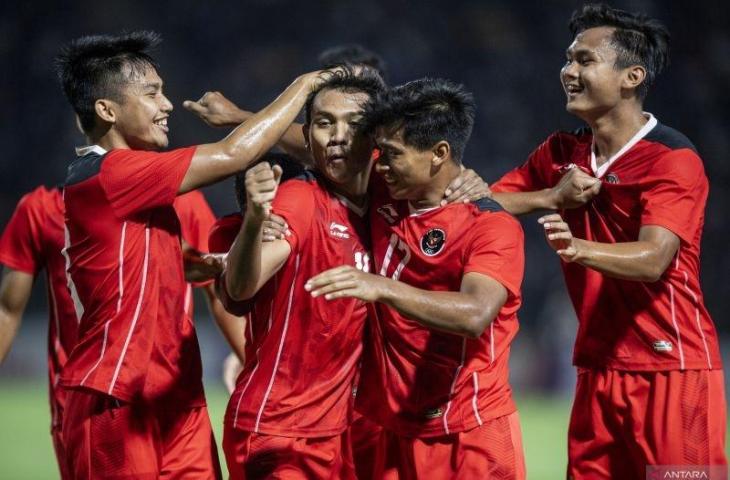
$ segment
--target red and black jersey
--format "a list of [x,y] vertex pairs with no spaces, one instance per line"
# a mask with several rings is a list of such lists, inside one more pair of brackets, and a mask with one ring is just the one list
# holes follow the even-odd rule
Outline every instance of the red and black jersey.
[[486,421],[515,411],[508,379],[509,346],[518,329],[517,311],[521,303],[521,284],[524,267],[524,237],[519,223],[496,203],[488,199],[468,204],[453,204],[424,211],[411,211],[408,202],[392,200],[376,179],[370,216],[375,272],[418,288],[433,291],[459,291],[465,273],[476,272],[490,277],[501,283],[508,292],[508,299],[496,318],[479,338],[471,339],[427,328],[385,304],[375,303],[370,339],[366,344],[357,399],[357,410],[398,434],[411,437],[439,436],[471,429]]
[[562,263],[568,290],[577,314],[579,325],[573,362],[581,367],[644,371],[721,368],[717,334],[713,323],[705,307],[699,281],[699,253],[708,185],[702,162],[695,148],[685,136],[650,117],[649,123],[617,154],[598,169],[592,150],[593,135],[588,128],[571,133],[559,132],[552,135],[532,153],[524,165],[508,173],[491,187],[496,192],[534,191],[554,186],[569,168],[580,168],[602,180],[601,192],[584,206],[560,212],[576,238],[606,243],[637,242],[641,226],[656,225],[668,229],[680,238],[680,246],[674,259],[658,281],[651,283],[616,279],[575,263]]
[[[337,435],[346,429],[351,417],[354,384],[362,347],[362,334],[367,313],[365,303],[355,299],[326,300],[322,297],[314,298],[303,288],[308,279],[328,269],[343,265],[353,265],[366,270],[369,263],[365,212],[345,199],[327,190],[320,180],[310,174],[300,179],[290,180],[280,186],[273,204],[273,212],[286,220],[292,235],[285,237],[292,249],[285,264],[245,307],[253,303],[246,328],[246,362],[228,406],[225,418],[226,424],[235,428],[260,433],[285,436],[316,437]],[[232,313],[240,313],[233,302],[224,302]]]
[[126,401],[168,399],[180,405],[204,405],[199,348],[194,328],[185,311],[185,284],[181,248],[181,225],[173,205],[179,188],[195,151],[194,147],[162,153],[130,150],[113,150],[107,153],[93,146],[69,165],[65,191],[66,223],[66,256],[69,288],[80,321],[78,340],[62,373],[61,385],[72,388],[90,388]]

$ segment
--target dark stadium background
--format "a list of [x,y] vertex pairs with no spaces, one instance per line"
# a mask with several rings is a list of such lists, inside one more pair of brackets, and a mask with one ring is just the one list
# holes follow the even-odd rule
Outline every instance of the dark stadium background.
[[[50,185],[63,181],[67,162],[74,157],[73,147],[83,142],[51,66],[60,45],[79,35],[146,28],[160,32],[165,40],[157,52],[167,95],[177,108],[170,119],[171,148],[215,140],[226,132],[210,129],[180,106],[184,99],[196,99],[207,90],[219,90],[247,109],[256,110],[268,104],[297,74],[314,69],[318,52],[335,44],[357,42],[380,53],[387,63],[389,83],[396,84],[424,76],[440,76],[464,83],[478,100],[478,118],[464,161],[490,182],[521,161],[554,129],[574,129],[581,123],[566,113],[558,73],[571,38],[566,26],[569,15],[582,1],[487,1],[413,2],[399,0],[375,2],[259,0],[228,3],[191,1],[109,2],[88,1],[4,3],[0,10],[0,103],[3,111],[0,132],[0,227],[5,225],[20,196],[42,183]],[[711,185],[702,248],[702,282],[706,302],[723,339],[725,355],[730,350],[726,308],[730,294],[728,241],[730,225],[726,218],[730,192],[730,12],[725,1],[613,1],[612,6],[645,12],[664,21],[673,35],[671,66],[650,93],[645,108],[692,139],[701,153]],[[515,343],[511,364],[514,389],[524,398],[569,398],[575,376],[570,361],[575,324],[555,255],[547,248],[534,216],[522,218],[527,237],[527,262],[520,316],[522,329]],[[0,423],[8,419],[13,388],[21,388],[42,407],[31,412],[45,433],[45,344],[46,302],[41,280],[37,286],[12,353],[0,370]],[[219,390],[218,373],[227,349],[207,318],[203,300],[198,298],[198,319],[208,386]],[[228,213],[235,208],[231,181],[204,190],[217,215]],[[10,453],[0,447],[0,478]],[[0,432],[0,445],[14,440]],[[563,436],[543,440],[563,445]]]

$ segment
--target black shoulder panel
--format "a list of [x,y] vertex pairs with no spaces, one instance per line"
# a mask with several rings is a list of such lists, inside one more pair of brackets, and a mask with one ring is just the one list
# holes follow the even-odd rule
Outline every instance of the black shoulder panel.
[[478,200],[471,202],[476,205],[481,212],[487,211],[492,212],[504,211],[503,207],[499,203],[492,199],[487,197],[484,197]]
[[80,183],[96,175],[100,172],[101,164],[106,155],[102,155],[92,152],[80,157],[78,157],[68,166],[65,186],[69,186]]
[[293,178],[293,179],[306,181],[309,182],[315,181],[317,178],[316,173],[311,170],[305,169],[298,175],[294,177]]
[[644,138],[644,140],[662,144],[673,150],[687,148],[696,152],[697,150],[693,143],[684,135],[678,131],[662,124],[657,124]]

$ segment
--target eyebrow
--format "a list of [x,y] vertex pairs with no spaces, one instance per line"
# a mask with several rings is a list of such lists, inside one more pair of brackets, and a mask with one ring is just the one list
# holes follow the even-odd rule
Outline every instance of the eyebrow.
[[146,89],[153,89],[157,90],[162,88],[162,82],[148,82],[150,83],[146,83],[142,84],[142,87]]

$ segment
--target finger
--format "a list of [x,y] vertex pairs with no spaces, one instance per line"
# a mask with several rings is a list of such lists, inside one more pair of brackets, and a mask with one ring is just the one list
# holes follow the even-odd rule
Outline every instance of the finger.
[[282,167],[278,165],[274,165],[272,169],[273,175],[273,177],[277,185],[278,185],[281,179],[283,172],[283,171]]
[[274,214],[273,213],[269,219],[270,222],[276,225],[280,226],[285,229],[288,228],[288,225],[284,219],[284,218],[278,215]]
[[569,231],[570,229],[568,225],[563,221],[557,220],[559,221],[547,222],[543,224],[545,230],[562,231]]
[[183,107],[187,110],[198,115],[199,115],[203,114],[206,110],[206,108],[201,105],[197,102],[191,101],[192,100],[187,100],[183,102]]
[[562,217],[558,214],[549,214],[539,218],[538,221],[539,224],[543,224],[547,222],[557,222],[562,221]]
[[309,291],[313,291],[334,283],[347,281],[352,279],[351,275],[346,272],[330,272],[332,273],[324,272],[327,273],[323,276],[315,277],[309,280],[305,284],[305,290]]
[[317,289],[312,290],[311,293],[312,297],[317,297],[341,290],[354,288],[356,286],[356,282],[350,278],[349,280],[345,280],[334,282]]
[[349,289],[343,289],[336,292],[330,293],[325,295],[325,298],[327,301],[334,300],[341,298],[358,298],[362,299],[357,293],[357,288],[351,288]]
[[465,173],[460,174],[460,175],[450,182],[445,191],[444,194],[447,198],[449,197],[457,190],[462,186],[465,180]]
[[335,267],[320,273],[314,276],[307,280],[305,284],[305,290],[308,285],[315,285],[322,281],[322,279],[327,279],[338,274],[346,271],[352,268],[351,266],[344,265]]
[[559,232],[549,233],[547,236],[549,240],[571,240],[572,236],[571,232],[567,231],[569,232]]

